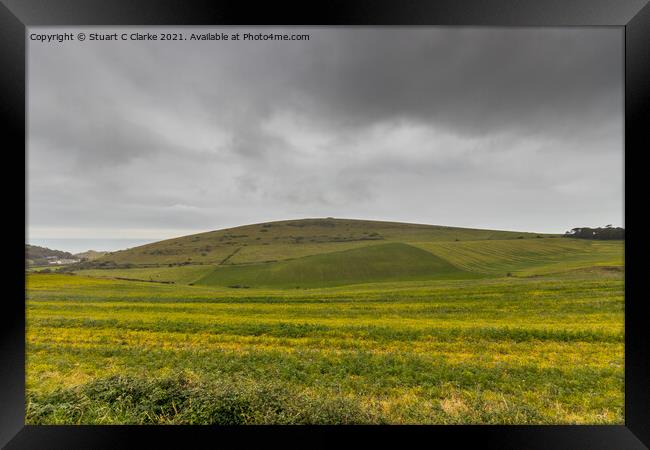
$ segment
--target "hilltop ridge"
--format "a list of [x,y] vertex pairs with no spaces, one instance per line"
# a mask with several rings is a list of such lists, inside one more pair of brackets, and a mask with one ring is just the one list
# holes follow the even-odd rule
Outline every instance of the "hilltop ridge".
[[538,236],[557,236],[545,234],[464,228],[436,225],[334,218],[311,218],[259,223],[211,231],[169,239],[104,255],[96,260],[96,264],[113,265],[129,264],[137,266],[193,264],[243,264],[276,261],[367,246],[379,243],[395,242],[408,243],[419,242],[531,238]]

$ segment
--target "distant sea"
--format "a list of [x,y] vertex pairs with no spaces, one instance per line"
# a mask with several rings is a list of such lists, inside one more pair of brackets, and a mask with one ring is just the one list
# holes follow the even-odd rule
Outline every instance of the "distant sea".
[[99,239],[54,238],[50,239],[29,239],[29,244],[72,253],[81,253],[89,250],[102,251],[115,251],[138,246],[157,241],[161,239]]

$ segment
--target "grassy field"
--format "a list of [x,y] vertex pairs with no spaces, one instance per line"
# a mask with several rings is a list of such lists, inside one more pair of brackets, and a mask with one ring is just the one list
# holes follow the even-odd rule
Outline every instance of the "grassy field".
[[454,242],[431,242],[413,244],[435,254],[464,270],[488,274],[505,275],[509,272],[513,275],[526,275],[544,274],[598,266],[621,266],[623,262],[623,250],[621,241],[592,241],[573,239],[546,239],[502,240]]
[[390,244],[373,245],[362,248],[321,254],[281,262],[244,265],[230,265],[216,268],[195,282],[201,285],[275,287],[291,288],[318,287],[363,283],[377,281],[408,281],[422,279],[438,279],[471,278],[479,276],[462,270],[429,252],[404,243],[388,243]]
[[[237,263],[235,256],[210,263],[178,265],[148,259],[140,267],[80,270],[75,273],[27,274],[27,422],[31,424],[169,424],[342,423],[621,424],[624,420],[624,288],[623,243],[583,241],[531,234],[409,225],[400,230],[398,224],[382,223],[365,229],[358,223],[326,220],[249,226],[251,230],[207,233],[207,237],[240,236],[264,229],[273,234],[263,253],[252,251]],[[150,245],[131,251],[137,260],[152,251]],[[289,237],[324,240],[316,243],[287,242]],[[154,247],[163,252],[178,246],[167,242]],[[357,241],[340,242],[350,237],[365,237]],[[180,241],[188,245],[196,236]]]

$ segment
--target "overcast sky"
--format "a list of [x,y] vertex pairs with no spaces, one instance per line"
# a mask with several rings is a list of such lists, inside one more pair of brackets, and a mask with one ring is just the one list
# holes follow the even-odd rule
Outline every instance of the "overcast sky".
[[[294,28],[281,31],[310,33],[310,41],[104,42],[29,43],[28,76],[28,221],[30,238],[131,238],[156,239],[258,222],[309,217],[358,218],[525,231],[562,232],[575,226],[623,225],[623,35],[621,29],[419,28]],[[85,28],[30,28],[30,32],[146,32],[147,28]],[[153,27],[156,31],[243,32],[238,28],[174,29]],[[269,27],[253,31],[280,32]]]

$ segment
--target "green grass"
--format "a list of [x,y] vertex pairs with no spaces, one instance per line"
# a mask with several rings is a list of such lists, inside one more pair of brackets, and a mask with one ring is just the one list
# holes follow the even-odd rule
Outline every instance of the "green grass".
[[570,269],[580,269],[595,266],[622,266],[624,261],[623,241],[593,241],[574,239],[535,238],[531,239],[448,242],[427,242],[411,244],[427,250],[464,270],[488,274],[505,275],[508,271],[515,275],[526,276],[545,273],[564,272]]
[[[403,281],[454,278],[472,278],[482,276],[530,276],[596,268],[623,268],[623,241],[607,241],[601,242],[562,238],[532,238],[495,240],[414,242],[410,244],[383,241],[341,244],[322,244],[323,253],[306,257],[283,259],[289,256],[288,249],[299,248],[304,245],[269,245],[264,259],[273,255],[282,260],[273,262],[245,264],[232,259],[226,264],[210,264],[175,266],[138,267],[127,269],[95,269],[77,271],[81,275],[186,284],[194,283],[214,286],[283,287],[312,287],[399,280]],[[341,245],[350,247],[340,251]]]
[[298,259],[264,264],[219,266],[197,281],[197,285],[298,288],[366,283],[376,281],[404,281],[434,279],[475,278],[476,275],[459,269],[442,259],[426,251],[401,243],[388,243],[390,244],[373,245],[361,248],[304,257]]
[[604,277],[599,271],[525,278],[496,278],[375,283],[303,290],[218,288],[91,278],[78,275],[28,274],[27,329],[27,423],[548,423],[623,423],[623,282],[620,271]]
[[76,271],[80,275],[103,278],[117,278],[141,281],[168,282],[187,284],[194,282],[209,272],[213,270],[213,266],[209,265],[189,265],[187,266],[179,266],[167,267],[167,266],[148,268],[112,269],[93,269]]

